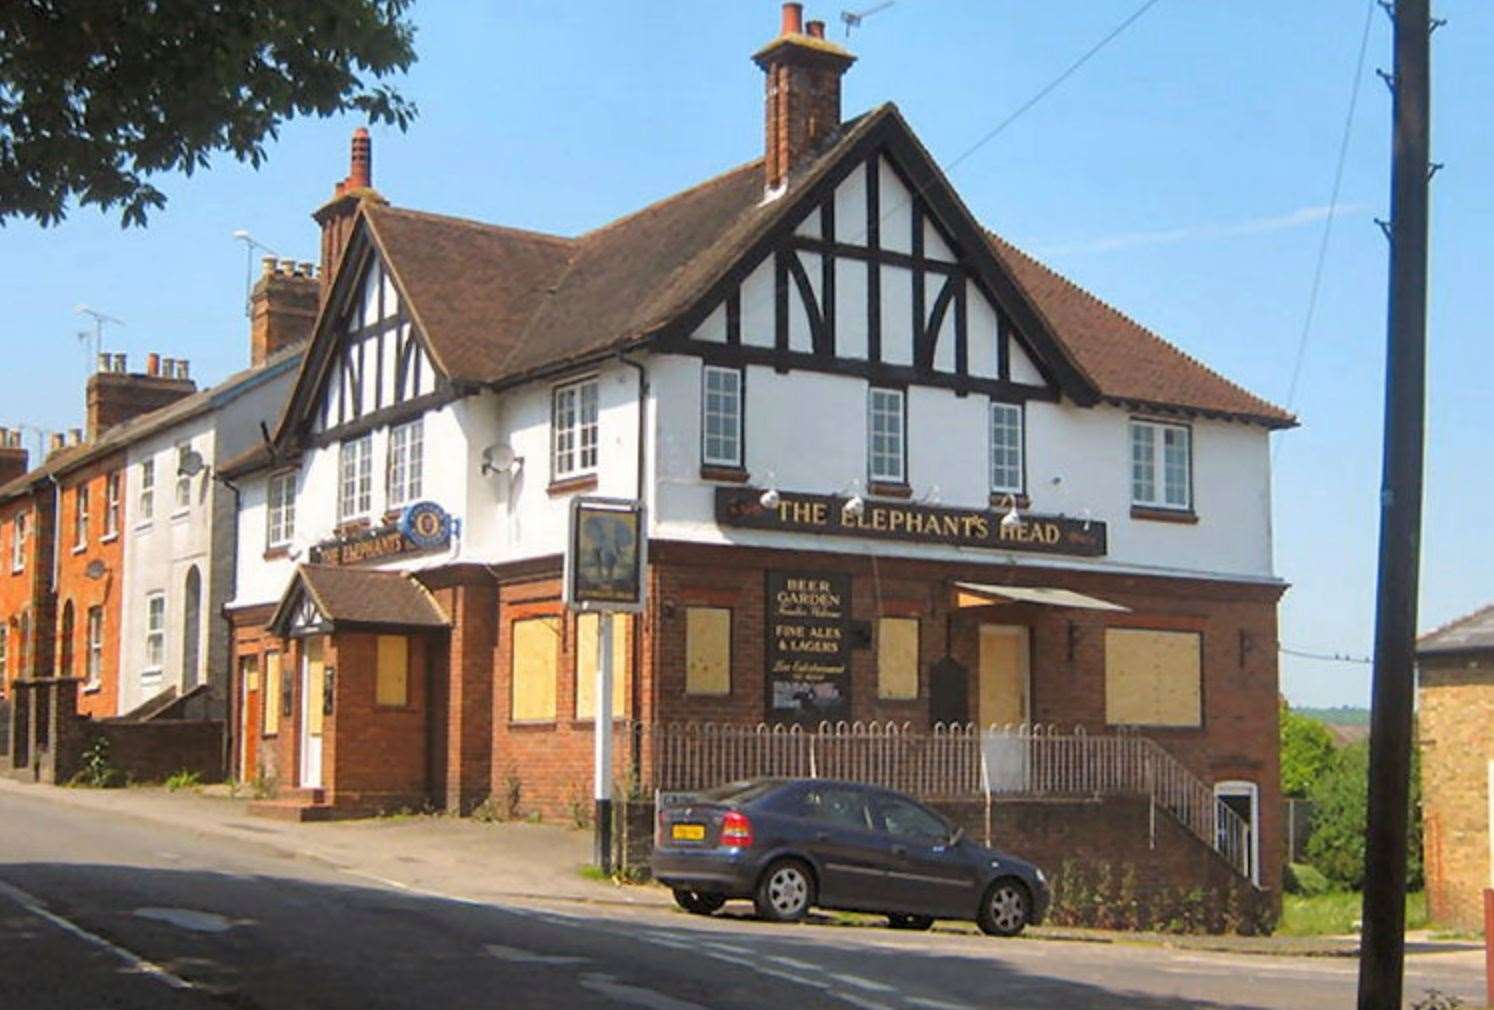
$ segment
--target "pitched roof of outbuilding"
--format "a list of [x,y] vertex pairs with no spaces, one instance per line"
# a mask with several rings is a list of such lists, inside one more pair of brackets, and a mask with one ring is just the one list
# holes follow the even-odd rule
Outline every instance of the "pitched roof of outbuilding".
[[1417,655],[1431,655],[1489,650],[1494,650],[1494,604],[1490,604],[1472,613],[1456,619],[1418,638]]
[[271,624],[278,622],[284,609],[295,595],[297,586],[304,587],[324,619],[334,623],[374,626],[429,628],[447,627],[451,623],[430,594],[419,582],[405,572],[311,564],[301,564]]

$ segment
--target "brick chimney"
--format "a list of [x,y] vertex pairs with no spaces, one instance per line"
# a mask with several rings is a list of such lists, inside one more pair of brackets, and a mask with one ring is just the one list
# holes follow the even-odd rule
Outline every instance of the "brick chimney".
[[324,300],[334,279],[334,274],[350,237],[359,206],[364,200],[383,205],[389,202],[372,187],[372,162],[371,141],[367,128],[358,127],[352,135],[349,174],[345,179],[335,184],[333,198],[311,215],[322,228],[320,279],[320,297]]
[[783,3],[780,35],[752,57],[766,75],[765,112],[765,187],[769,194],[781,188],[787,179],[841,125],[841,78],[856,58],[842,47],[825,39],[823,21],[803,22],[803,4],[795,2]]
[[127,373],[125,356],[121,354],[100,354],[98,361],[98,369],[88,380],[86,390],[86,441],[93,442],[106,430],[125,421],[167,405],[195,392],[196,384],[189,376],[189,363],[184,359],[163,359],[156,352],[147,355],[147,367],[144,373]]
[[0,428],[0,486],[26,473],[28,469],[29,454],[23,445],[22,432],[17,429]]
[[251,313],[251,366],[258,367],[279,350],[308,340],[315,324],[320,300],[320,287],[314,264],[264,257],[262,275],[253,288],[250,299]]

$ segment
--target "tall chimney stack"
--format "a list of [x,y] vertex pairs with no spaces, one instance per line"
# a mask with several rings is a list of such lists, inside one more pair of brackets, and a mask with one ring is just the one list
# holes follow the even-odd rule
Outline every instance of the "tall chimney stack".
[[801,2],[783,3],[780,35],[752,57],[765,74],[765,188],[770,194],[782,188],[790,177],[841,125],[841,78],[856,58],[851,53],[824,37],[824,21],[810,21],[806,33]]
[[28,469],[29,454],[23,445],[21,430],[0,428],[0,486],[26,473]]
[[258,367],[282,349],[309,339],[316,320],[321,292],[321,286],[309,264],[299,264],[267,256],[262,259],[262,275],[251,292],[250,360],[252,367]]
[[334,279],[334,275],[350,237],[359,207],[366,200],[380,205],[388,202],[373,188],[371,139],[366,128],[360,127],[353,132],[350,151],[349,172],[346,178],[336,183],[332,199],[312,214],[322,231],[319,297],[324,301]]
[[162,356],[154,352],[147,355],[146,372],[130,373],[126,371],[125,355],[99,355],[99,370],[89,377],[86,387],[86,427],[82,434],[84,440],[91,443],[110,428],[138,416],[165,406],[195,392],[195,382],[188,378],[189,366],[185,359],[165,359],[173,362],[170,370],[164,369]]

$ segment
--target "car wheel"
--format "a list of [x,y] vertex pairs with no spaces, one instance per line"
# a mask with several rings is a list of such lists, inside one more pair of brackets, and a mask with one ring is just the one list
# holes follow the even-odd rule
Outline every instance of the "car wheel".
[[934,921],[933,917],[918,915],[896,914],[888,914],[889,926],[893,929],[919,931],[925,931],[931,928]]
[[770,864],[759,879],[754,899],[757,914],[763,919],[779,922],[793,922],[803,918],[813,903],[815,898],[813,876],[808,866],[796,859],[782,859]]
[[1027,887],[1021,881],[1011,878],[1006,878],[994,882],[985,893],[977,917],[977,924],[982,931],[990,935],[1009,937],[1019,934],[1027,924],[1030,916],[1031,902]]
[[723,895],[680,888],[676,888],[672,891],[676,903],[684,910],[693,914],[704,915],[709,915],[720,909],[724,904],[726,899]]

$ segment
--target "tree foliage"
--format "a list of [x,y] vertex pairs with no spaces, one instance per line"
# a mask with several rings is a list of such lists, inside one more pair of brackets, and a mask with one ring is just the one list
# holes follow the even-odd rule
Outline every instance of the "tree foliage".
[[[1365,869],[1365,841],[1367,822],[1368,767],[1369,749],[1366,741],[1337,750],[1331,769],[1311,786],[1308,794],[1313,806],[1312,833],[1307,845],[1307,856],[1310,863],[1336,884],[1358,890],[1363,885]],[[1423,883],[1422,840],[1419,764],[1413,749],[1407,848],[1407,890],[1418,890]]]
[[409,0],[36,0],[0,2],[0,224],[19,216],[51,226],[64,218],[70,201],[121,211],[122,225],[144,225],[149,210],[164,207],[167,198],[147,180],[156,173],[205,169],[213,153],[226,152],[258,168],[281,125],[294,117],[354,112],[404,128],[416,113],[415,106],[381,79],[406,70],[414,62],[414,26],[403,17]]
[[1333,736],[1320,720],[1294,711],[1283,703],[1280,709],[1279,721],[1282,789],[1285,796],[1300,798],[1306,797],[1311,786],[1331,770],[1335,757],[1335,744]]

